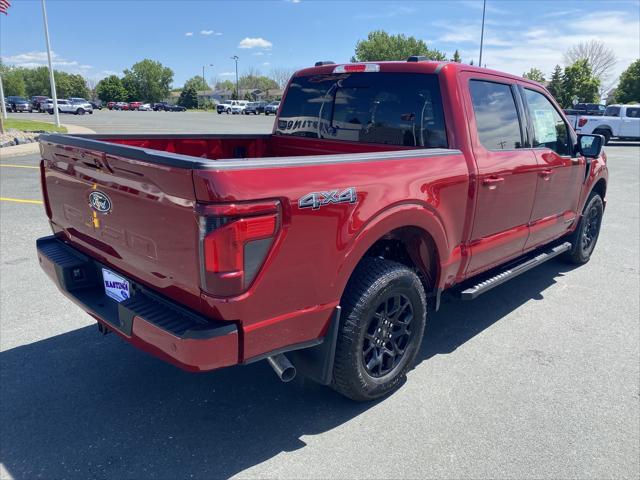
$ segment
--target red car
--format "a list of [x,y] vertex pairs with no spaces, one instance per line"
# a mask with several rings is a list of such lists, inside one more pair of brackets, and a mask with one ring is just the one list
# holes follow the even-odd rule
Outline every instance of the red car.
[[110,101],[109,103],[108,101],[106,105],[109,110],[112,110],[116,104],[116,102]]
[[558,255],[578,265],[588,261],[596,245],[605,205],[608,176],[601,135],[575,135],[552,96],[538,83],[503,73],[457,63],[424,61],[414,56],[407,61],[337,65],[324,63],[297,72],[290,81],[271,135],[49,135],[41,137],[43,198],[53,235],[36,241],[41,266],[63,293],[92,315],[103,333],[111,331],[141,349],[190,371],[204,371],[267,359],[282,380],[290,380],[297,371],[355,400],[370,400],[396,390],[411,367],[422,340],[428,307],[437,309],[445,289],[467,301]]
[[128,106],[129,108],[129,110],[138,110],[139,108],[143,103],[138,101],[134,101],[136,102],[130,102]]

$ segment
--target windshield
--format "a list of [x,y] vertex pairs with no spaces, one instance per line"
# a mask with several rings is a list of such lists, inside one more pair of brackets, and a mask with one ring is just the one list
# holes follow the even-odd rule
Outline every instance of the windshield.
[[291,82],[282,106],[275,134],[386,144],[435,148],[447,146],[442,105],[437,77],[433,75],[417,74],[383,73],[364,73],[320,75],[294,78]]

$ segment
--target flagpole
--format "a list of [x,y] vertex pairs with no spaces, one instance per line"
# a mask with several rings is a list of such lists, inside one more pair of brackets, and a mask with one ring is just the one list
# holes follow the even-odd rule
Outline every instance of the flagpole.
[[51,51],[48,27],[47,15],[45,5],[45,0],[41,0],[44,24],[44,28],[47,50],[49,71],[50,75],[50,82],[53,104],[53,110],[55,118],[55,122],[56,126],[60,127],[60,122],[58,109],[57,96],[54,73],[52,65]]

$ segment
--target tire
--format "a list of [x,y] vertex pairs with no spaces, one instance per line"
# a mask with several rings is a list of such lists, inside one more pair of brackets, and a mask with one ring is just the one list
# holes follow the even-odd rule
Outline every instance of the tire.
[[229,107],[226,111],[227,114],[231,114],[231,110]]
[[386,395],[397,389],[403,383],[419,349],[424,331],[426,319],[426,295],[422,284],[416,273],[402,264],[378,258],[364,258],[353,273],[341,301],[343,313],[339,328],[334,365],[332,387],[341,394],[355,401],[369,401]]
[[598,239],[604,210],[604,204],[602,199],[598,193],[592,192],[587,201],[579,224],[575,231],[570,235],[569,240],[572,244],[572,249],[565,253],[565,260],[571,263],[580,265],[588,262],[592,254]]
[[78,109],[77,109],[75,113],[77,114],[75,115],[84,115],[85,112],[84,109],[80,108]]
[[92,111],[87,112],[92,115],[94,112]]
[[597,129],[592,133],[596,134],[601,135],[604,137],[604,143],[606,146],[609,142],[611,138],[611,133],[607,130],[597,130]]

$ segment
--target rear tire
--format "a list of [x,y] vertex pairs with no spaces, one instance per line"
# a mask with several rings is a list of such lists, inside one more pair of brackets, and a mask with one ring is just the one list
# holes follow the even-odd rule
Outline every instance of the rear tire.
[[332,388],[349,398],[358,401],[368,401],[384,396],[399,388],[412,365],[421,343],[426,321],[426,295],[422,284],[416,273],[402,264],[378,258],[364,258],[355,270],[342,298],[343,316],[340,323],[334,365]]
[[592,192],[587,201],[579,225],[569,238],[572,244],[572,249],[567,252],[564,257],[568,262],[579,265],[584,264],[588,262],[592,254],[598,239],[603,216],[604,206],[603,200],[598,193]]
[[76,115],[84,115],[85,112],[84,109],[80,108],[76,110]]

